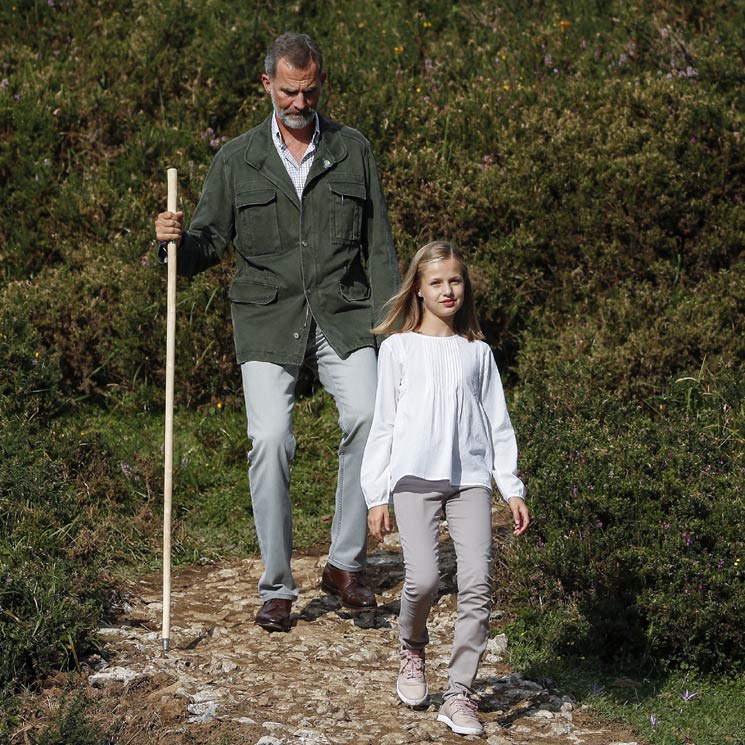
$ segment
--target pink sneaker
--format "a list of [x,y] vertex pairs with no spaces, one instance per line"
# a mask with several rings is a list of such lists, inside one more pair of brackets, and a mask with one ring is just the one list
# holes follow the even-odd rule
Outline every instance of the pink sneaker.
[[484,735],[483,727],[476,715],[478,708],[476,703],[464,694],[457,694],[446,699],[440,709],[437,720],[445,723],[453,732],[463,735]]
[[428,689],[424,673],[425,659],[424,649],[402,649],[400,669],[396,687],[399,698],[408,705],[415,706],[422,704],[428,698]]

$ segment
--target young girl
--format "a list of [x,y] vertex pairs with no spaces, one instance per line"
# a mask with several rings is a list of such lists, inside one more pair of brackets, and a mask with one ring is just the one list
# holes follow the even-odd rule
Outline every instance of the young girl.
[[403,702],[413,706],[423,703],[429,695],[424,672],[425,648],[428,642],[427,618],[439,587],[438,528],[443,509],[456,552],[458,592],[454,642],[448,670],[449,683],[437,718],[459,734],[483,734],[472,687],[487,640],[492,588],[491,565],[491,490],[492,478],[513,512],[516,536],[525,532],[530,522],[522,483],[516,474],[517,449],[496,364],[478,324],[467,267],[460,252],[446,241],[434,241],[420,249],[415,256],[398,294],[390,301],[390,313],[374,332],[391,335],[380,346],[376,403],[373,423],[363,458],[362,485],[368,507],[369,530],[379,540],[391,529],[388,504],[392,497],[403,552],[405,575],[399,619],[401,659],[396,691]]

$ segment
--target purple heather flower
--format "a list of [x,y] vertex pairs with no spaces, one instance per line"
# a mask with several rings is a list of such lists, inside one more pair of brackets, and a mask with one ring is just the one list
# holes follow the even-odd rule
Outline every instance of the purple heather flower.
[[653,715],[650,715],[649,720],[652,726],[656,726],[658,720],[655,714],[651,714]]
[[681,696],[684,701],[688,701],[698,695],[698,692],[695,692],[691,693],[687,688],[684,693]]

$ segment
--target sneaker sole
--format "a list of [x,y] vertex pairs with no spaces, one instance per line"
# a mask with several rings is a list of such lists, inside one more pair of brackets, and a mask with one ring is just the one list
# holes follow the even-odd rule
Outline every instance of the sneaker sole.
[[428,689],[425,683],[425,693],[423,698],[417,700],[407,698],[401,691],[397,682],[396,689],[398,696],[402,702],[410,706],[417,706],[423,704],[428,698]]
[[466,735],[483,735],[484,733],[483,727],[479,729],[459,726],[454,723],[450,718],[443,714],[438,714],[437,720],[446,724],[451,730],[457,734]]

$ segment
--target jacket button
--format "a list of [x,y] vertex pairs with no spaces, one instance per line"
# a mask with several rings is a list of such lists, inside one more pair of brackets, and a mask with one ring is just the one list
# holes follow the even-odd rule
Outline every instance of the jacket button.
[[303,247],[307,247],[308,243],[306,240],[302,240],[301,243],[301,244]]
[[299,339],[299,333],[295,332],[293,335],[295,339]]

